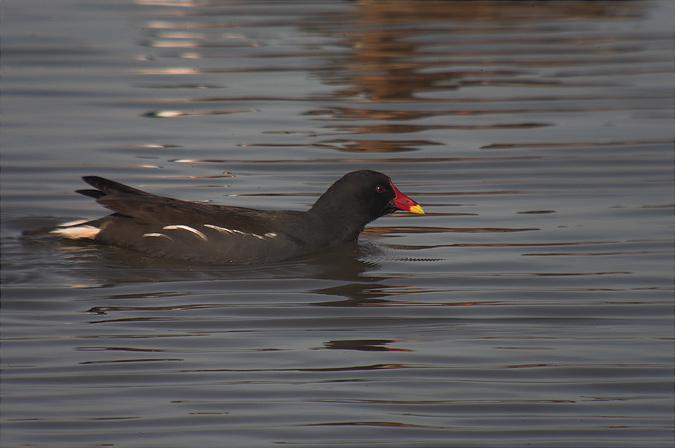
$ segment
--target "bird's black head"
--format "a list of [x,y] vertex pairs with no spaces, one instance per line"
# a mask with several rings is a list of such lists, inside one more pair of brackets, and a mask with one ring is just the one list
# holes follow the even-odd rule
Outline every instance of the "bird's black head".
[[361,170],[347,174],[333,184],[316,202],[312,209],[321,209],[335,213],[339,212],[354,219],[359,221],[362,226],[380,217],[398,210],[421,214],[425,213],[421,206],[398,190],[393,184],[388,176],[378,172],[367,170]]

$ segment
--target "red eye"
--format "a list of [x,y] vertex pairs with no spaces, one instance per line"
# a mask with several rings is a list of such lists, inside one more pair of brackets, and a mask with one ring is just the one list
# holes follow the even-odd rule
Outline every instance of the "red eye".
[[384,193],[386,189],[382,185],[378,185],[375,190],[378,193]]

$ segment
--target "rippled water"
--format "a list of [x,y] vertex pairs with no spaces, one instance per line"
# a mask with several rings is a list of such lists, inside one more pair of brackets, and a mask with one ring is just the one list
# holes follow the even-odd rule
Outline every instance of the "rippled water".
[[[44,2],[2,1],[2,387],[0,443],[4,446],[393,446],[673,446],[673,293],[674,259],[673,2],[291,2],[151,1]],[[423,216],[399,214],[373,222],[359,242],[309,257],[261,267],[220,267],[149,259],[130,252],[21,233],[69,220],[102,216],[106,210],[72,191],[83,187],[80,175],[102,175],[167,196],[262,208],[306,209],[338,176],[361,167],[385,172],[429,213]]]

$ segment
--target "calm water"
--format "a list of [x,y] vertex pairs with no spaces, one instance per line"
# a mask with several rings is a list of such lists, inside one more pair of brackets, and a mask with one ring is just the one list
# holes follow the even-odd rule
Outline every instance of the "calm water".
[[[1,445],[70,447],[373,446],[391,447],[544,446],[670,447],[674,444],[673,344],[674,208],[673,28],[675,9],[673,2],[568,3],[344,2],[104,1],[98,2],[10,0],[2,2],[2,310]],[[167,196],[263,208],[306,209],[338,176],[363,167],[385,172],[429,213],[424,216],[396,215],[373,222],[359,243],[276,265],[252,268],[193,265],[145,258],[122,250],[62,242],[52,236],[22,237],[22,232],[73,219],[101,217],[106,210],[72,191],[84,187],[80,175],[102,175]]]

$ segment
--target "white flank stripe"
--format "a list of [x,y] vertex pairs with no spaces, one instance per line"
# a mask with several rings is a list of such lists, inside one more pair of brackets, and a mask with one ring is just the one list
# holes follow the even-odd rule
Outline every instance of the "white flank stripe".
[[276,236],[276,234],[265,234],[265,237],[261,236],[257,234],[244,232],[238,230],[225,228],[214,225],[208,224],[203,225],[218,231],[222,233],[231,234],[235,234],[245,236],[252,236],[259,239],[263,239],[270,236]]
[[175,241],[172,238],[164,234],[160,233],[147,233],[142,235],[144,236],[142,237],[156,237],[165,238],[171,241]]
[[209,224],[205,224],[205,226],[218,231],[222,233],[233,234],[239,234],[244,235],[245,233],[241,231],[232,229],[229,229]]
[[98,228],[91,226],[76,226],[78,227],[57,228],[49,232],[52,234],[57,235],[65,238],[72,239],[92,239],[102,230]]
[[186,230],[193,233],[195,235],[202,239],[202,240],[207,241],[208,239],[202,232],[186,225],[171,225],[163,227],[164,230]]

